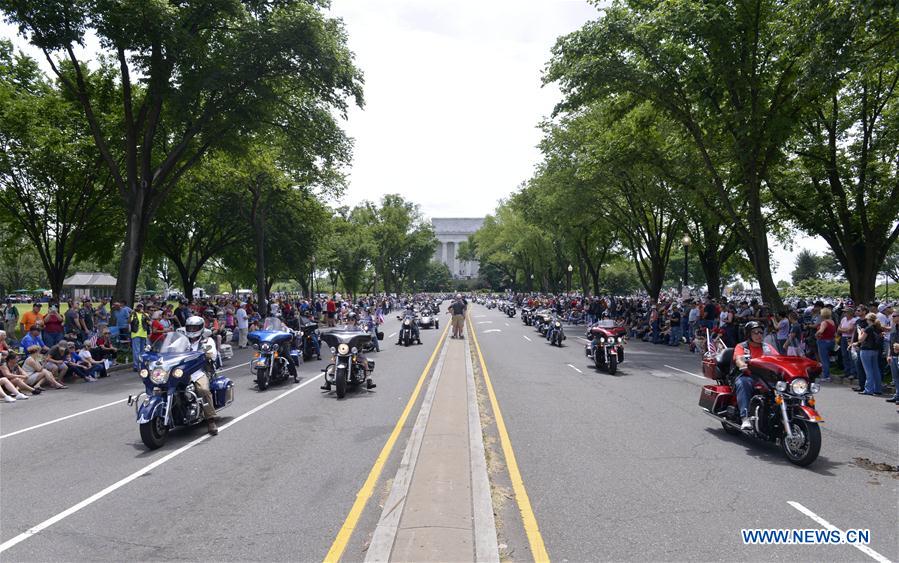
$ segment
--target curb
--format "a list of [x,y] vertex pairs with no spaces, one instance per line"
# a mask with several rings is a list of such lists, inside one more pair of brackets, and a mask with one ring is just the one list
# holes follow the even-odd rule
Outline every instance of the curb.
[[397,533],[424,436],[448,348],[448,339],[444,338],[442,349],[421,405],[419,414],[414,425],[388,497],[366,553],[365,562],[385,562],[389,561]]
[[[480,416],[473,371],[472,352],[466,338],[466,363],[470,458],[475,560],[493,563],[499,563],[497,535],[491,493],[486,464],[486,457],[480,420]],[[468,322],[464,332],[468,334]]]

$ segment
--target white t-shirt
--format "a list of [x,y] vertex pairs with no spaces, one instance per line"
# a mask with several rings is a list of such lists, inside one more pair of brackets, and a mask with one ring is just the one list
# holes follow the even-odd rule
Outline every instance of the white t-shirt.
[[248,329],[248,317],[245,309],[241,307],[236,310],[235,315],[237,322],[237,329]]

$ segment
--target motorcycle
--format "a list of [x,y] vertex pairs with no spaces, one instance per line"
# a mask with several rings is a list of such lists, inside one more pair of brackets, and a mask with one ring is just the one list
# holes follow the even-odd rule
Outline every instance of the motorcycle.
[[604,369],[612,376],[616,373],[618,365],[624,362],[624,345],[626,333],[626,329],[616,325],[614,321],[604,320],[587,329],[586,336],[589,341],[585,348],[586,356],[592,359],[597,370]]
[[523,306],[521,311],[521,315],[520,317],[523,323],[529,327],[532,323],[532,315],[533,309],[527,306]]
[[[416,318],[410,315],[404,317],[400,316],[396,317],[402,321],[399,337],[399,342],[404,346],[410,346],[415,341],[415,337],[412,324],[416,322]],[[420,340],[418,340],[419,344]]]
[[[765,441],[779,443],[787,460],[799,466],[808,466],[818,457],[822,441],[819,424],[823,419],[815,408],[815,396],[820,386],[812,381],[821,373],[821,364],[808,358],[791,356],[772,355],[749,359],[748,366],[755,382],[754,393],[750,401],[749,414],[752,429],[744,433]],[[715,385],[705,385],[701,391],[699,405],[706,413],[719,421],[726,432],[735,435],[743,433],[735,391],[732,385],[733,371],[733,348],[726,348],[715,354],[706,352],[702,362],[704,376],[715,381]]]
[[418,321],[418,326],[421,328],[432,328],[439,329],[439,320],[436,315],[431,309],[426,308],[421,310],[421,315]]
[[300,343],[298,347],[302,349],[302,356],[304,361],[310,361],[314,355],[320,361],[322,359],[319,351],[316,347],[313,337],[318,331],[318,323],[307,319],[301,319],[298,330],[299,334]]
[[562,341],[567,338],[564,332],[561,321],[554,318],[550,320],[546,330],[546,337],[550,344],[562,347]]
[[376,387],[369,376],[375,367],[375,362],[364,357],[360,352],[371,340],[371,334],[357,330],[341,329],[322,333],[321,338],[329,346],[332,355],[330,363],[322,370],[325,374],[325,383],[322,388],[330,392],[332,384],[336,389],[337,398],[341,398],[345,396],[348,385],[366,384],[367,390]]
[[548,310],[538,310],[534,316],[534,325],[539,333],[544,336],[548,330],[553,319],[552,313]]
[[251,370],[256,376],[256,381],[259,391],[265,391],[271,383],[285,380],[291,376],[298,382],[298,373],[296,369],[300,362],[300,350],[293,347],[294,335],[277,317],[268,317],[264,321],[262,330],[254,331],[248,334],[248,340],[256,351],[250,363]]
[[206,330],[200,348],[194,351],[188,338],[179,332],[168,333],[157,351],[148,351],[141,355],[142,365],[140,376],[146,389],[136,397],[128,396],[128,405],[134,405],[141,438],[145,445],[152,450],[164,445],[169,431],[177,427],[192,426],[205,420],[203,399],[196,394],[192,376],[201,370],[208,376],[214,407],[218,411],[233,403],[234,393],[233,382],[228,378],[217,374],[214,366],[217,354],[214,343],[209,337],[212,331]]
[[499,308],[504,313],[510,318],[514,317],[516,313],[516,308],[513,302],[509,301],[504,301],[506,302],[502,302]]

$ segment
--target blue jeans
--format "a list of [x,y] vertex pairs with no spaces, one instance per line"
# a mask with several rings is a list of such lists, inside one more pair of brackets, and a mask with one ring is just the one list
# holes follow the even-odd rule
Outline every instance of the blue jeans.
[[832,339],[828,340],[824,340],[818,339],[817,342],[818,357],[822,365],[822,377],[825,379],[830,379],[830,352],[834,346],[834,342]]
[[865,373],[866,378],[864,386],[864,392],[869,394],[882,392],[882,382],[879,362],[880,350],[875,350],[861,349],[860,356]]
[[678,346],[681,342],[682,334],[682,330],[681,326],[672,326],[669,341],[669,346]]
[[850,341],[848,337],[840,337],[840,351],[844,368],[844,374],[848,377],[855,376],[855,363],[852,358],[848,345]]
[[63,333],[52,333],[44,332],[43,337],[44,343],[49,347],[53,347],[61,341],[63,337]]
[[651,322],[652,343],[656,344],[660,343],[660,325],[658,320]]
[[893,383],[896,388],[896,393],[893,398],[899,401],[899,356],[893,356],[889,363],[893,379]]
[[141,355],[143,352],[146,345],[147,339],[144,337],[132,337],[132,348],[133,366],[135,370],[139,370],[141,365]]
[[748,417],[748,409],[753,393],[753,378],[745,375],[740,375],[735,379],[734,386],[741,418]]
[[375,351],[379,352],[380,350],[379,345],[379,341],[377,335],[377,326],[373,324],[373,327],[371,331],[370,331],[372,336],[371,339]]

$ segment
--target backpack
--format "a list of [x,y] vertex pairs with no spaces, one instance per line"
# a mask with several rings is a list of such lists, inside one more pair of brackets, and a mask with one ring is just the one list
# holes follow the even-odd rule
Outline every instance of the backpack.
[[140,330],[140,322],[139,318],[136,313],[132,313],[130,320],[130,330],[133,334]]

